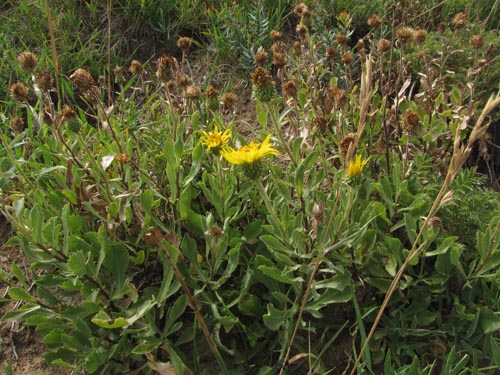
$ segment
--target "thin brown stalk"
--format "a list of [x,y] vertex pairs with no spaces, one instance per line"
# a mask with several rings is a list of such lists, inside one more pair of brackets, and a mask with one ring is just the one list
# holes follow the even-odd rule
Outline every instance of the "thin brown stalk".
[[60,102],[60,96],[61,90],[60,92],[59,73],[59,63],[57,51],[56,46],[54,30],[55,30],[55,26],[53,23],[51,15],[51,11],[48,0],[45,0],[45,6],[47,15],[48,25],[52,55],[53,62],[54,66],[55,77],[56,89],[56,93],[59,104]]
[[[491,97],[488,101],[471,132],[468,142],[464,145],[461,144],[460,135],[462,130],[466,129],[467,117],[464,118],[461,125],[457,127],[454,140],[454,148],[452,158],[450,162],[445,180],[428,214],[425,219],[408,255],[398,272],[392,281],[379,310],[369,333],[358,355],[351,371],[349,375],[354,375],[368,346],[374,334],[390,300],[397,288],[400,280],[413,259],[418,256],[425,250],[426,246],[419,246],[418,244],[431,220],[447,198],[449,193],[449,187],[460,169],[466,161],[472,149],[472,144],[482,136],[487,129],[489,124],[483,125],[484,120],[494,108],[500,104],[500,91],[495,98]],[[347,374],[347,367],[342,374]]]

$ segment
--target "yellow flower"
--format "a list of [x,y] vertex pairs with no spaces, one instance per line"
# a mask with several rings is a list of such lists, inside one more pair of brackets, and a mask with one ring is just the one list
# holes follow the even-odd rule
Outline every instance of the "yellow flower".
[[228,143],[231,138],[231,129],[227,129],[223,132],[220,131],[216,125],[213,132],[208,132],[202,131],[202,135],[200,139],[201,140],[201,144],[207,147],[208,151],[210,151],[218,154],[219,150]]
[[355,156],[355,160],[350,162],[349,163],[346,170],[346,174],[351,177],[355,177],[359,175],[362,171],[370,159],[370,157],[362,161],[361,160],[361,154],[360,156],[359,154]]
[[250,144],[240,147],[237,151],[230,147],[225,147],[221,152],[222,156],[228,161],[233,164],[241,165],[248,164],[252,164],[258,161],[264,157],[269,154],[278,155],[280,154],[279,151],[273,148],[270,139],[271,135],[268,135],[261,144],[253,142],[253,140]]
[[221,155],[229,162],[241,166],[246,176],[252,179],[256,179],[261,175],[262,167],[261,159],[267,155],[278,155],[280,154],[278,150],[274,149],[270,141],[271,135],[268,135],[261,144],[252,141],[252,142],[247,145],[243,146],[236,150],[228,146],[224,147],[221,151]]

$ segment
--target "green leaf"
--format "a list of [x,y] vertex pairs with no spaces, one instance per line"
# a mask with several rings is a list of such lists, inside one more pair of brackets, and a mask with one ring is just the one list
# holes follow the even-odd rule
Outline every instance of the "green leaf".
[[110,270],[115,280],[115,290],[121,290],[123,286],[129,262],[129,258],[128,249],[123,246],[119,245],[110,245],[104,250],[106,251],[104,260],[104,264],[108,270]]
[[27,289],[28,287],[23,271],[16,265],[18,264],[13,263],[11,266],[10,270],[13,275],[19,280],[24,288]]
[[76,275],[81,276],[85,275],[86,273],[86,265],[85,254],[80,250],[70,255],[69,259],[68,260],[68,266]]
[[490,335],[490,344],[492,355],[493,360],[496,365],[499,370],[500,368],[500,348],[496,340],[494,335]]
[[103,311],[100,311],[91,319],[92,323],[93,323],[102,328],[108,329],[112,329],[125,327],[129,325],[129,322],[124,317],[120,317],[112,319]]
[[260,239],[266,246],[271,253],[276,252],[282,253],[287,255],[291,254],[291,250],[275,237],[271,235],[261,235]]
[[183,183],[183,186],[187,186],[194,179],[198,173],[201,167],[202,158],[203,154],[203,148],[200,144],[193,148],[192,155],[192,160],[191,169],[189,174],[185,179]]
[[244,230],[243,235],[245,237],[246,241],[250,241],[253,240],[258,237],[262,230],[262,228],[263,220],[259,219],[251,222],[247,224]]
[[482,329],[483,333],[490,333],[495,331],[500,330],[500,316],[492,311],[487,307],[483,306],[480,310],[479,324]]
[[267,313],[263,315],[263,319],[265,326],[274,331],[278,330],[286,321],[294,316],[296,310],[296,306],[293,306],[287,310],[282,311],[276,308],[271,304],[267,304]]
[[304,280],[300,277],[297,277],[293,278],[286,275],[284,272],[277,268],[273,266],[260,265],[258,268],[261,271],[267,276],[271,277],[273,279],[282,283],[289,284],[301,283]]
[[11,298],[16,300],[27,301],[35,302],[36,298],[31,295],[27,290],[17,287],[13,287],[9,288],[8,293]]

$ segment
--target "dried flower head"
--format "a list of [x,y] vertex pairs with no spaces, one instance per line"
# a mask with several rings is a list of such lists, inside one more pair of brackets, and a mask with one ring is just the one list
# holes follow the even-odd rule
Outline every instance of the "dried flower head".
[[47,72],[40,72],[35,78],[35,82],[38,87],[43,91],[48,91],[53,87],[53,83],[52,76]]
[[427,31],[424,29],[420,28],[416,30],[414,34],[414,39],[416,43],[420,45],[424,43],[427,37]]
[[334,100],[335,104],[339,107],[340,107],[347,103],[348,99],[348,96],[346,91],[336,86],[331,86],[327,88],[327,96],[332,99]]
[[276,91],[274,82],[273,82],[271,74],[269,70],[263,67],[257,67],[252,73],[251,77],[252,79],[252,97],[257,100],[263,102],[268,102],[276,95]]
[[367,23],[369,27],[375,28],[379,27],[382,23],[382,20],[380,16],[376,14],[372,14],[368,19]]
[[280,41],[282,38],[282,33],[280,31],[276,30],[272,30],[270,33],[271,38],[273,42]]
[[345,34],[343,33],[337,33],[335,37],[337,43],[342,46],[346,46],[347,44],[347,38]]
[[165,83],[172,79],[177,68],[177,60],[173,57],[166,54],[162,56],[156,61],[157,65],[156,76],[164,83]]
[[284,67],[288,63],[288,59],[285,53],[279,53],[279,52],[273,54],[273,59],[272,64],[278,68],[280,68]]
[[137,60],[132,60],[132,61],[129,67],[129,72],[137,76],[139,76],[143,74],[144,72],[144,68],[141,62]]
[[322,134],[324,134],[325,133],[327,129],[328,121],[327,117],[323,115],[319,115],[315,117],[314,117],[311,123],[312,127],[316,129]]
[[205,91],[205,94],[208,99],[213,99],[218,97],[219,93],[215,88],[213,85],[209,85]]
[[64,105],[59,114],[59,117],[63,119],[63,120],[66,119],[74,117],[76,117],[76,111],[71,107],[67,105]]
[[29,88],[25,84],[19,82],[12,84],[9,88],[10,96],[11,96],[13,100],[21,102],[27,102],[29,99]]
[[235,93],[231,92],[227,92],[223,94],[221,98],[221,103],[224,108],[229,109],[233,107],[237,103],[238,99],[237,95]]
[[293,10],[294,13],[301,17],[302,17],[304,10],[308,10],[308,6],[304,3],[303,2],[296,5],[295,6]]
[[342,62],[346,65],[350,65],[352,63],[353,59],[353,55],[351,53],[347,52],[345,53],[343,53],[341,57]]
[[121,164],[125,164],[129,163],[130,159],[129,155],[124,153],[118,153],[115,157],[116,160]]
[[81,91],[85,91],[90,89],[95,84],[94,80],[92,76],[87,70],[82,68],[78,68],[70,77],[71,80],[74,85],[78,87]]
[[433,228],[440,228],[442,225],[442,220],[441,218],[437,216],[433,216],[433,217],[429,219],[429,225]]
[[402,127],[405,132],[409,134],[413,134],[417,128],[420,120],[418,114],[412,110],[408,110],[404,113],[402,121]]
[[125,78],[123,70],[123,67],[119,66],[115,66],[113,69],[114,81],[115,83],[120,84],[124,83],[125,82]]
[[307,25],[303,24],[305,23],[300,22],[296,27],[296,31],[299,36],[299,37],[303,38],[306,37],[309,30],[307,26]]
[[23,69],[28,72],[33,72],[37,64],[38,60],[37,56],[33,53],[31,52],[21,52],[17,57],[18,60],[22,68]]
[[293,55],[298,56],[300,56],[302,53],[302,46],[300,42],[296,41],[292,44],[292,51]]
[[101,94],[99,87],[96,85],[94,85],[90,87],[90,88],[83,92],[82,96],[88,103],[93,105],[97,105]]
[[9,121],[9,125],[10,129],[14,131],[15,133],[19,133],[23,132],[24,128],[24,121],[21,117],[15,116]]
[[252,84],[256,86],[265,86],[272,82],[272,78],[271,74],[269,70],[263,67],[258,67],[252,72],[251,76],[252,80]]
[[176,82],[177,86],[183,89],[186,89],[191,83],[191,78],[186,74],[179,74],[176,78]]
[[445,32],[446,26],[444,22],[440,22],[437,27],[438,32],[442,34]]
[[339,146],[340,152],[341,154],[345,156],[347,153],[350,145],[353,143],[355,138],[353,134],[349,134],[342,138],[342,139]]
[[278,53],[285,53],[285,45],[284,43],[280,41],[277,41],[272,44],[271,49],[273,53],[273,54]]
[[457,13],[452,20],[451,24],[455,29],[459,29],[463,28],[466,24],[467,20],[467,17],[465,13],[461,12],[459,13]]
[[391,42],[387,39],[383,38],[379,40],[378,45],[378,50],[381,52],[387,52],[391,47]]
[[180,37],[177,41],[176,45],[181,49],[182,53],[187,53],[187,52],[191,46],[192,42],[192,39],[189,37]]
[[396,31],[396,38],[403,42],[403,43],[408,41],[412,38],[414,34],[414,30],[412,28],[405,26],[403,26]]
[[295,80],[289,80],[285,82],[284,82],[282,86],[282,92],[284,97],[288,97],[295,98],[297,97],[298,90],[297,83]]
[[365,43],[363,39],[359,39],[356,44],[356,48],[359,50],[361,49],[365,49],[366,47]]
[[331,46],[328,46],[326,49],[325,56],[329,59],[333,59],[336,55],[337,52],[335,48]]
[[302,11],[301,17],[306,20],[311,18],[312,16],[312,14],[309,8],[307,8]]
[[256,53],[254,57],[254,60],[257,65],[265,65],[268,61],[269,56],[267,52],[263,51],[260,51]]
[[484,38],[482,35],[478,34],[474,35],[472,35],[470,39],[470,44],[472,48],[476,49],[476,50],[481,48],[483,46],[484,42]]
[[185,97],[190,100],[195,100],[199,98],[201,94],[201,92],[200,87],[199,87],[195,85],[189,85],[191,86],[187,86],[185,92]]

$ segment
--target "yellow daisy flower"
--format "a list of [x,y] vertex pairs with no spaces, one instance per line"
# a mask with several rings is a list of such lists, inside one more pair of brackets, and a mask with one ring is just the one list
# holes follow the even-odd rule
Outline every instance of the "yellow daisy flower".
[[219,131],[218,127],[216,125],[212,132],[208,132],[202,131],[202,135],[200,139],[202,145],[207,147],[208,151],[218,154],[221,148],[227,144],[231,138],[231,129],[227,129],[223,132]]
[[221,155],[230,163],[242,166],[244,171],[247,176],[253,179],[257,178],[260,174],[261,170],[261,159],[268,155],[280,155],[279,151],[273,148],[270,139],[272,135],[268,135],[261,144],[252,141],[252,142],[247,145],[243,146],[236,150],[228,146],[224,147],[221,151]]
[[359,175],[363,170],[366,165],[369,161],[370,157],[362,161],[361,160],[361,154],[360,156],[359,154],[355,156],[355,160],[350,162],[349,163],[346,170],[346,174],[351,177],[355,177]]

